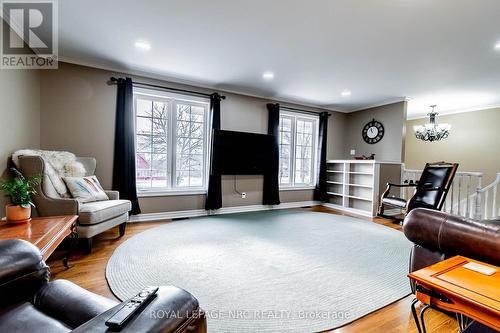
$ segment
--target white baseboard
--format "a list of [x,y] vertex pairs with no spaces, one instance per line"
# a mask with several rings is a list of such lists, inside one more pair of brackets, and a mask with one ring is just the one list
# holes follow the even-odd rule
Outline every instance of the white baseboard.
[[341,211],[343,211],[357,215],[360,215],[366,217],[374,217],[371,212],[357,209],[346,207],[339,205],[328,203],[323,203],[322,206],[333,209]]
[[287,209],[321,205],[323,203],[319,201],[301,201],[299,202],[292,202],[282,203],[279,205],[250,205],[244,206],[224,207],[220,209],[208,211],[203,209],[177,211],[141,214],[130,216],[128,223],[129,222],[150,222],[170,219],[185,218],[224,214],[259,211],[279,209]]
[[182,218],[197,217],[204,216],[208,215],[206,210],[200,209],[195,210],[191,210],[177,211],[166,212],[150,213],[134,215],[130,215],[128,222],[151,222],[171,219]]

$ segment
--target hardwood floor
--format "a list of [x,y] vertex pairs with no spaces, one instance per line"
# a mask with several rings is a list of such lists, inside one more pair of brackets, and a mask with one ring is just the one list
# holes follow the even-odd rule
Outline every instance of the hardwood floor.
[[[111,298],[115,298],[108,286],[105,277],[105,269],[107,261],[117,246],[129,238],[147,229],[171,222],[171,221],[163,222],[137,223],[128,224],[125,237],[119,238],[117,227],[96,237],[94,241],[93,252],[89,255],[84,255],[83,250],[77,249],[71,259],[72,268],[66,270],[62,263],[63,251],[56,251],[48,261],[52,274],[52,279],[67,279],[91,291]],[[336,333],[372,332],[395,333],[405,332],[412,333],[418,333],[411,315],[410,306],[413,296],[411,295],[407,297],[357,320],[350,324],[332,331]],[[435,310],[429,310],[426,315],[426,321],[427,331],[431,333],[457,333],[457,324],[455,319]],[[389,220],[381,218],[364,218],[373,222],[402,231],[401,226]],[[346,215],[360,218],[362,217],[346,214],[323,207],[304,208],[304,209],[328,213]]]

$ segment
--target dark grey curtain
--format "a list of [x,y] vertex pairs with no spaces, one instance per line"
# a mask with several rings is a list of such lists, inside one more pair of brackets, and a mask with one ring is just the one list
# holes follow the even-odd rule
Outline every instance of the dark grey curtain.
[[136,185],[135,150],[135,143],[133,99],[133,86],[131,78],[124,79],[120,78],[117,82],[117,101],[114,150],[113,179],[113,189],[120,192],[120,198],[131,200],[132,206],[131,214],[137,214],[141,213],[138,201]]
[[326,161],[327,151],[327,135],[328,119],[329,117],[328,112],[322,112],[319,116],[319,125],[318,152],[319,162],[318,164],[319,168],[318,173],[317,182],[314,194],[314,199],[320,201],[326,201],[327,197],[327,188],[326,184],[327,178],[327,165]]
[[270,162],[272,165],[272,173],[264,175],[263,205],[276,205],[280,204],[279,191],[279,128],[280,110],[280,106],[277,102],[276,104],[267,104],[268,114],[268,134],[274,136],[273,145],[268,149],[271,149],[273,158]]
[[215,130],[219,130],[221,126],[220,109],[220,105],[221,97],[218,93],[213,93],[210,97],[210,108],[212,116],[212,145],[210,165],[210,173],[209,178],[208,189],[205,206],[205,210],[211,210],[218,209],[222,207],[222,198],[221,179],[221,175],[214,173],[213,165],[214,147],[214,143],[213,136]]

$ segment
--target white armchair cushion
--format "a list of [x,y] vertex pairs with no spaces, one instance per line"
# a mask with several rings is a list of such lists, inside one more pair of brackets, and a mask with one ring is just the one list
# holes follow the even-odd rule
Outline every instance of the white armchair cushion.
[[131,202],[128,200],[108,200],[106,201],[102,201],[83,203],[80,205],[79,218],[79,224],[84,225],[88,225],[97,224],[131,211]]
[[23,149],[15,152],[12,156],[12,160],[16,167],[20,167],[19,159],[24,156],[40,156],[44,162],[43,172],[44,180],[44,189],[47,188],[50,192],[50,197],[55,198],[69,198],[70,194],[63,180],[63,177],[82,177],[86,175],[86,171],[84,166],[81,162],[76,161],[76,157],[73,153],[61,151],[33,150],[31,149]]
[[87,177],[65,177],[63,178],[73,198],[74,198],[81,202],[81,203],[98,201],[107,200],[109,199],[105,192],[101,186],[96,176],[89,176]]

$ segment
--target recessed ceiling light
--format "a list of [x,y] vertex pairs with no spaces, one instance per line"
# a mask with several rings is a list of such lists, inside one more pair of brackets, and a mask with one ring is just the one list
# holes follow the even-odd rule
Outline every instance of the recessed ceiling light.
[[496,43],[494,49],[495,47],[495,49],[500,51],[500,41]]
[[149,42],[145,41],[136,41],[135,43],[135,47],[139,49],[147,51],[151,49],[151,46]]
[[262,76],[265,80],[270,80],[274,79],[274,73],[272,72],[267,71],[269,72],[264,72]]
[[347,90],[345,90],[341,92],[341,94],[344,98],[345,97],[351,96],[351,91]]

